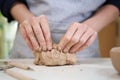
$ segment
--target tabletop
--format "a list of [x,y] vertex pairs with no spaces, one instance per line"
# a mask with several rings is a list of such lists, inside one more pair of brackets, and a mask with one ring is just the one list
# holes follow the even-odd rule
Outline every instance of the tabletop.
[[[13,70],[28,76],[32,77],[32,79],[37,80],[120,80],[120,76],[114,68],[113,68],[110,58],[81,58],[76,65],[72,65],[58,66],[53,67],[43,66],[37,66],[33,64],[33,59],[11,59],[10,61],[16,61],[30,66],[34,71],[30,71],[24,70],[17,68],[10,68]],[[17,80],[12,77],[8,75],[2,71],[0,71],[0,80]],[[6,59],[2,60],[2,58],[0,61],[8,61],[10,60],[4,60]]]

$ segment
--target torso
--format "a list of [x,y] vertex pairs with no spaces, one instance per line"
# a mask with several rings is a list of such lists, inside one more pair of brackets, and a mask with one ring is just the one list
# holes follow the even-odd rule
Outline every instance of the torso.
[[[106,0],[27,0],[27,2],[31,12],[35,15],[38,16],[42,14],[46,15],[48,19],[50,27],[52,38],[54,42],[58,43],[61,38],[65,33],[71,22],[81,22],[90,17]],[[16,58],[21,57],[19,58],[33,57],[32,52],[25,43],[20,34],[18,33],[17,33],[14,46],[12,52],[11,58]],[[99,53],[99,50],[97,38],[93,43],[93,44],[89,46],[89,47],[84,50],[80,52],[79,51],[78,57],[98,57]],[[25,50],[22,50],[23,49]]]

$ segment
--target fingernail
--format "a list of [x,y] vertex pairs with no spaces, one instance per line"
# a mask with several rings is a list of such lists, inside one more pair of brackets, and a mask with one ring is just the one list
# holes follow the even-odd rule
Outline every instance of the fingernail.
[[48,50],[51,50],[52,48],[52,46],[48,45]]
[[46,51],[46,47],[44,45],[42,49]]
[[62,50],[60,46],[58,46],[58,50]]
[[68,51],[68,49],[65,48],[64,51],[66,54]]
[[38,51],[39,47],[35,47],[34,50],[37,51]]

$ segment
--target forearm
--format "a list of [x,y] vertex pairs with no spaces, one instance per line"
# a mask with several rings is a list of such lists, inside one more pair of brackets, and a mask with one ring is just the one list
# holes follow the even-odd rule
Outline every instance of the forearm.
[[119,15],[119,10],[115,7],[111,5],[107,5],[103,7],[94,15],[94,16],[87,20],[82,23],[84,23],[91,27],[98,32],[107,25],[116,19]]
[[10,10],[12,16],[20,23],[19,25],[19,29],[21,32],[21,33],[27,44],[32,50],[39,50],[40,52],[41,48],[43,50],[51,50],[52,48],[52,42],[49,26],[48,21],[46,16],[42,15],[38,16],[34,16],[27,8],[24,4],[19,2],[20,3],[18,3],[12,6],[14,7],[11,8],[11,12]]
[[10,12],[14,19],[16,19],[19,23],[25,20],[26,19],[27,19],[33,16],[33,15],[28,9],[25,5],[19,2],[14,5],[13,6],[10,11]]

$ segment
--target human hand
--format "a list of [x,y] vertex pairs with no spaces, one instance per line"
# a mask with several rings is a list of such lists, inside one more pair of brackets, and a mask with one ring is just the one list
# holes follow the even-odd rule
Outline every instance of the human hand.
[[20,26],[20,30],[22,34],[22,35],[25,40],[27,44],[32,50],[36,50],[40,49],[47,50],[47,49],[50,50],[52,49],[52,41],[49,27],[47,18],[45,17],[47,16],[42,15],[38,17],[36,17],[34,16],[28,19],[27,19],[20,23],[19,28]]
[[60,41],[58,45],[58,49],[60,50],[64,50],[62,51],[67,52],[74,53],[83,49],[90,45],[95,39],[97,35],[97,32],[94,30],[89,26],[87,24],[74,22],[74,23],[71,24],[66,33]]

